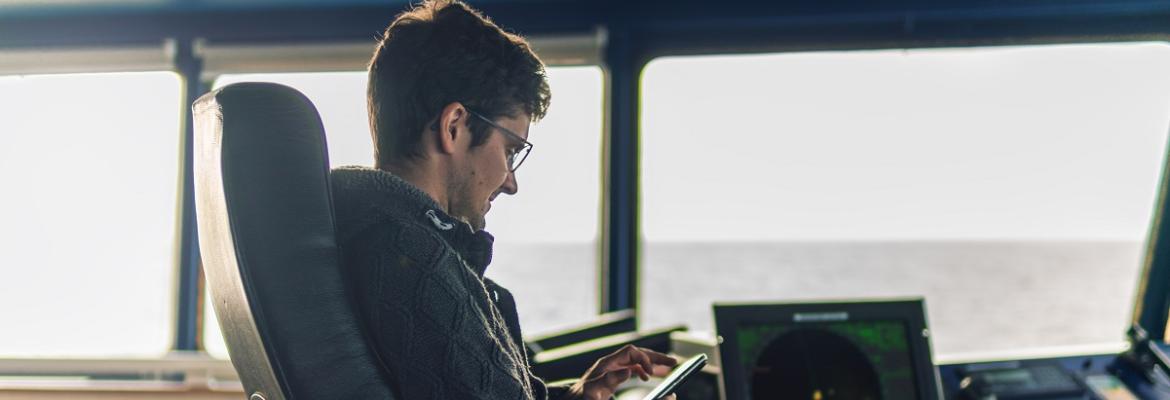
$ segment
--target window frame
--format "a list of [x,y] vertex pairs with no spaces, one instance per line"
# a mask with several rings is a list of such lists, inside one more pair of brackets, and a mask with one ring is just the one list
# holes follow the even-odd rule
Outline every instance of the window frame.
[[[1040,5],[1025,0],[987,5],[971,0],[944,7],[902,1],[844,13],[829,6],[795,10],[775,5],[756,5],[714,10],[705,5],[682,3],[667,12],[649,4],[609,5],[582,0],[536,5],[511,1],[483,4],[482,10],[510,28],[529,36],[589,34],[604,75],[603,189],[599,274],[602,312],[637,308],[640,258],[639,136],[640,79],[647,62],[662,56],[829,50],[848,50],[1170,40],[1170,8],[1134,1],[1119,2],[1085,1],[1070,5]],[[390,19],[384,5],[352,3],[325,7],[230,7],[206,5],[159,5],[147,7],[112,7],[100,13],[91,8],[71,9],[26,6],[0,16],[0,55],[22,50],[68,48],[100,51],[111,46],[153,46],[166,41],[164,63],[179,72],[185,83],[184,173],[179,214],[181,221],[178,291],[180,309],[175,350],[198,350],[202,288],[191,198],[190,104],[208,88],[203,50],[208,44],[251,45],[257,43],[294,46],[325,41],[366,41]],[[1170,227],[1162,223],[1164,210],[1170,203],[1165,193],[1168,183],[1165,172],[1150,236],[1139,298],[1134,305],[1139,322],[1155,337],[1165,337],[1170,295]],[[93,71],[101,68],[75,60],[74,71]],[[16,68],[0,63],[0,74]],[[24,73],[48,67],[42,62]]]

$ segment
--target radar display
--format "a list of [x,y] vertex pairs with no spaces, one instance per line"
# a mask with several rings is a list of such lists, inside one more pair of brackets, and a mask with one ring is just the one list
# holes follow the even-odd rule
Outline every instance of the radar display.
[[903,323],[896,321],[843,321],[812,324],[772,324],[739,326],[737,337],[743,370],[749,372],[745,383],[752,400],[803,399],[823,400],[830,399],[870,399],[900,400],[917,398],[907,331]]

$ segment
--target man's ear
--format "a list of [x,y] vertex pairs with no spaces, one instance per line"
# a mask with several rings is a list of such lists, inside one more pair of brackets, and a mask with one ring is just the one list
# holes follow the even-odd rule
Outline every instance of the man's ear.
[[446,154],[453,154],[458,147],[457,142],[461,139],[460,135],[467,133],[467,120],[470,115],[464,106],[458,102],[453,102],[444,107],[437,122],[438,130],[435,137],[439,150]]

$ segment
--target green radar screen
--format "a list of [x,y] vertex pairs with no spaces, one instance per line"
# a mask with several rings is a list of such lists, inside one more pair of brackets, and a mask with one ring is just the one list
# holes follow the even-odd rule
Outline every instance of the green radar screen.
[[884,321],[858,321],[810,325],[800,324],[741,326],[738,332],[740,357],[748,374],[748,392],[754,400],[806,399],[897,400],[917,398],[906,327],[900,322]]

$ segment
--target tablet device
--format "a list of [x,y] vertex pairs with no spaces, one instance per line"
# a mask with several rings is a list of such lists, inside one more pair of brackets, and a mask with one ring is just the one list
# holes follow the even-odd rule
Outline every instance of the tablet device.
[[689,359],[676,368],[665,378],[663,382],[647,395],[643,400],[659,400],[667,396],[672,393],[692,376],[698,373],[707,364],[707,358],[706,354],[699,354]]

